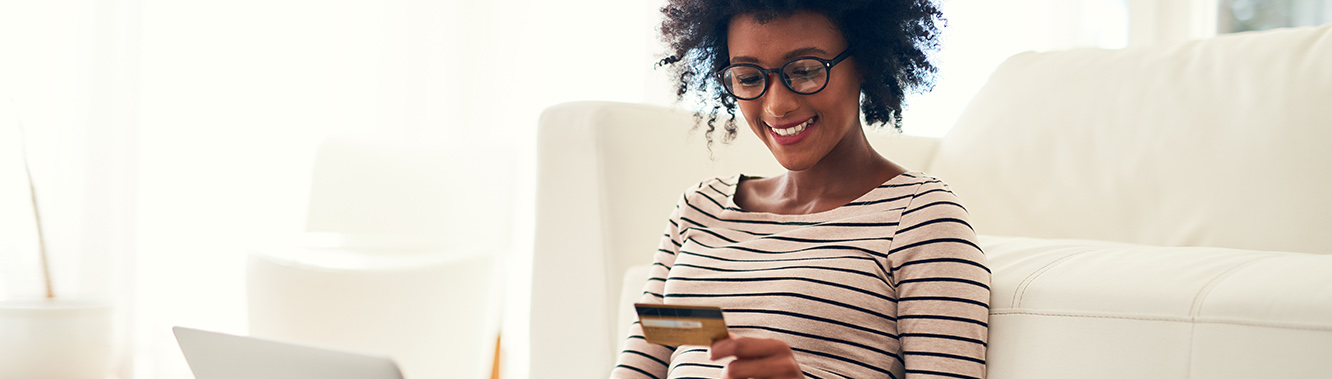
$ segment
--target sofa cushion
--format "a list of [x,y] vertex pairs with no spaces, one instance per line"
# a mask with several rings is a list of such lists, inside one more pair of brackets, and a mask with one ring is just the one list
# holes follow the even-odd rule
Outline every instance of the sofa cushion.
[[979,234],[1106,240],[1170,246],[1203,246],[1328,253],[1332,250],[1332,174],[1332,33],[1332,26],[1237,34],[1167,46],[1113,50],[1088,49],[1015,55],[998,68],[941,143],[929,172],[950,183],[967,205]]
[[1332,287],[1326,284],[1326,272],[1332,272],[1332,255],[1257,251],[1201,247],[1161,247],[1103,242],[982,236],[980,240],[993,272],[988,363],[991,378],[1117,378],[1121,377],[1190,378],[1326,377],[1325,367],[1315,364],[1332,355]]

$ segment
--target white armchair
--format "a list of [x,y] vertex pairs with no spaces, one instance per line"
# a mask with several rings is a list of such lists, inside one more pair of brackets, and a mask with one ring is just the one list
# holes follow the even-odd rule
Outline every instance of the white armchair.
[[[470,169],[458,163],[469,156],[440,146],[351,136],[326,139],[320,146],[312,181],[307,233],[298,243],[260,247],[251,252],[247,264],[247,299],[250,335],[392,357],[408,379],[456,378],[477,379],[489,377],[499,315],[499,292],[496,266],[503,252],[499,247],[506,215],[491,208],[502,202],[487,197],[482,188],[456,185],[459,171]],[[489,226],[483,230],[470,227],[475,224]]]
[[[1139,377],[1172,378],[1327,377],[1325,358],[1332,355],[1332,254],[1332,148],[1332,26],[1244,34],[1146,48],[1028,53],[1012,57],[996,71],[945,139],[882,135],[870,137],[879,152],[909,168],[925,171],[950,183],[968,207],[994,274],[988,361],[991,378]],[[504,327],[509,373],[536,378],[606,377],[614,362],[625,323],[617,313],[639,292],[645,272],[629,269],[649,262],[666,217],[680,190],[711,175],[780,173],[780,168],[744,129],[734,145],[715,145],[717,160],[709,161],[700,136],[688,137],[693,115],[651,106],[609,103],[571,103],[548,108],[540,123],[536,238],[530,286],[511,293],[531,311]]]

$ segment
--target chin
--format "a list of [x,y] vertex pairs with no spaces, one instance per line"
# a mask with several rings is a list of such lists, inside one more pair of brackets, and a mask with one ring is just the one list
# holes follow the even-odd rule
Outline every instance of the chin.
[[794,157],[785,157],[775,156],[775,157],[779,164],[789,171],[803,171],[813,167],[816,161]]

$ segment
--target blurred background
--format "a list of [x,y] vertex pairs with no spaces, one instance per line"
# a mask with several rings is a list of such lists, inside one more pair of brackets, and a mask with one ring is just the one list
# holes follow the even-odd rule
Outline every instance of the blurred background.
[[[380,1],[0,0],[0,100],[15,121],[0,120],[0,300],[40,296],[42,284],[22,160],[26,159],[39,198],[56,290],[68,296],[106,298],[117,304],[115,377],[126,379],[191,377],[168,328],[182,324],[245,335],[248,329],[245,272],[247,253],[306,231],[316,152],[328,138],[369,138],[448,151],[443,160],[459,196],[471,204],[468,226],[439,233],[488,241],[503,259],[531,249],[536,120],[543,108],[567,101],[600,100],[677,105],[666,73],[653,68],[662,51],[656,36],[661,0],[479,1],[385,0]],[[1216,34],[1332,22],[1332,0],[950,0],[943,3],[947,21],[934,92],[909,97],[904,133],[941,137],[995,66],[1020,51],[1086,47],[1119,48],[1207,37]]]

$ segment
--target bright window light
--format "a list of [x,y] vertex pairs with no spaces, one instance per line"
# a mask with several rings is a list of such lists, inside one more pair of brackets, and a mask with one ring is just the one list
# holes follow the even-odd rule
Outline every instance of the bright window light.
[[935,57],[939,70],[935,88],[930,93],[908,96],[904,119],[904,134],[941,137],[951,128],[970,100],[985,83],[992,72],[1008,57],[1024,51],[1042,51],[1082,47],[1119,48],[1126,46],[1128,38],[1128,11],[1124,0],[1014,0],[1001,2],[978,0],[952,0],[943,3],[943,14],[948,21],[942,36],[942,49]]

